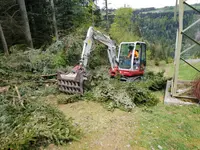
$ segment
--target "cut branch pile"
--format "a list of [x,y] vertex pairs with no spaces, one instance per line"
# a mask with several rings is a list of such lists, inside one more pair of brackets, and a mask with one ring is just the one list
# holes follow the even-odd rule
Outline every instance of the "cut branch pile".
[[121,82],[117,79],[110,79],[108,75],[105,73],[108,68],[106,67],[101,67],[94,70],[94,73],[91,73],[91,77],[87,82],[86,87],[89,87],[87,93],[86,91],[82,99],[90,100],[94,101],[103,102],[108,109],[110,110],[114,110],[114,108],[120,108],[124,110],[131,111],[135,106],[156,106],[159,101],[159,100],[153,93],[152,95],[152,91],[157,91],[161,90],[165,88],[167,79],[164,77],[163,72],[162,72],[155,74],[153,72],[149,72],[145,75],[141,81],[129,83],[127,82]]
[[23,95],[23,90],[16,86],[12,88],[5,94],[1,94],[0,97],[0,137],[1,149],[39,149],[40,146],[42,146],[54,143],[55,144],[62,144],[67,142],[71,140],[76,140],[78,135],[78,131],[73,127],[71,119],[67,120],[65,116],[57,109],[46,103],[36,99],[32,100],[28,99]]
[[200,101],[200,78],[198,79],[195,81],[194,80],[193,87],[193,95],[199,99]]

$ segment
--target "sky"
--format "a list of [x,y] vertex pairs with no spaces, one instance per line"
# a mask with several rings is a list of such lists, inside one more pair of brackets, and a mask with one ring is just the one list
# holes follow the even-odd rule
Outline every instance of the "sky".
[[[159,8],[167,6],[174,6],[176,1],[177,0],[107,0],[109,4],[109,8],[117,8],[124,7],[125,4],[128,5],[133,8],[143,8],[152,7]],[[200,3],[200,0],[187,0],[187,3],[192,4],[196,3]],[[98,7],[99,5],[101,9],[104,5],[105,4],[103,4],[105,0],[98,0]]]

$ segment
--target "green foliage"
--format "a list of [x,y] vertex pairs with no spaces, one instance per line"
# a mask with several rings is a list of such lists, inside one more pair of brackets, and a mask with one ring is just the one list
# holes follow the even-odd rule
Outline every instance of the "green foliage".
[[65,54],[62,50],[61,52],[57,52],[59,53],[53,58],[53,66],[54,68],[58,68],[62,66],[66,66]]
[[160,64],[160,62],[158,58],[157,57],[154,61],[155,66],[159,66]]
[[139,28],[138,25],[131,20],[133,15],[133,9],[129,8],[120,8],[115,11],[115,16],[113,24],[111,26],[110,33],[111,37],[117,41],[119,43],[123,41],[127,41],[127,42],[131,41],[135,41],[139,40],[140,34]]
[[[76,30],[76,28],[83,26],[89,26],[93,24],[97,27],[101,21],[101,15],[99,7],[96,6],[93,1],[89,0],[72,0],[68,1],[64,0],[59,1],[54,1],[57,25],[59,32],[59,36],[62,37],[67,34],[71,33],[71,32]],[[53,41],[52,38],[55,36],[54,33],[52,14],[52,10],[50,1],[33,0],[26,0],[26,6],[30,27],[35,48],[39,48],[43,45],[47,45]],[[2,0],[0,3],[0,18],[1,22],[5,35],[8,45],[8,47],[18,44],[25,44],[25,40],[23,30],[23,21],[18,10],[19,10],[19,6],[17,5],[15,0]],[[0,50],[3,48],[0,42]]]
[[[158,65],[156,58],[159,61],[164,60],[167,62],[165,63],[170,63],[172,58],[174,57],[174,52],[176,37],[177,30],[178,26],[177,21],[174,21],[174,12],[172,11],[175,7],[166,7],[159,9],[151,8],[135,10],[134,13],[132,20],[137,23],[140,28],[141,34],[143,39],[147,40],[150,44],[149,44],[148,48],[151,52],[150,59],[152,59],[156,60],[156,65]],[[184,27],[185,27],[196,21],[197,14],[194,11],[190,10],[192,9],[188,10],[187,6],[186,9],[188,11],[185,11],[184,16]],[[196,29],[193,31],[187,31],[190,32],[190,35],[194,34],[198,31]],[[198,55],[197,53],[196,56]]]
[[88,67],[91,69],[96,69],[94,68],[98,67],[102,65],[102,66],[109,65],[107,50],[107,47],[101,44],[97,44],[94,46],[95,50],[91,52],[90,58],[88,62]]
[[76,135],[78,132],[74,128],[71,123],[71,119],[66,120],[64,115],[59,111],[55,108],[50,105],[38,100],[31,101],[27,100],[23,102],[23,105],[16,100],[12,102],[12,100],[5,97],[7,95],[0,95],[0,122],[1,120],[0,130],[1,136],[0,141],[1,145],[1,149],[35,149],[42,145],[50,144],[52,143],[57,144],[61,144],[65,143],[70,140],[76,139]]
[[152,91],[158,91],[164,89],[165,89],[166,85],[168,79],[164,77],[164,72],[159,72],[156,74],[152,72],[147,72],[145,76],[144,77],[148,86],[148,89]]
[[[3,79],[6,79],[3,84],[11,86],[8,92],[0,95],[0,123],[1,121],[0,130],[0,137],[1,149],[39,149],[40,146],[44,146],[50,144],[62,144],[66,143],[71,140],[76,140],[78,136],[79,131],[74,128],[72,124],[72,120],[67,118],[56,108],[51,105],[44,102],[44,98],[42,98],[52,94],[56,96],[59,92],[57,86],[51,83],[45,83],[44,85],[42,78],[36,74],[25,72],[19,72],[19,70],[13,70],[9,67],[9,75],[4,75]],[[21,98],[19,98],[13,85],[17,85],[19,93]]]
[[[195,71],[194,70],[193,68],[183,62],[181,62],[180,65],[179,79],[184,80],[194,80],[199,76],[199,72]],[[196,63],[191,63],[198,69],[200,69],[200,62]]]
[[[50,46],[45,49],[44,48],[24,51],[22,50],[14,50],[15,48],[13,47],[13,52],[10,56],[6,57],[5,56],[1,56],[0,63],[1,74],[5,74],[5,75],[11,71],[23,71],[37,73],[41,73],[46,74],[51,73],[55,73],[57,69],[58,69],[71,65],[73,66],[79,62],[80,56],[82,49],[82,45],[83,41],[81,35],[72,34],[65,37],[59,41],[53,42]],[[17,47],[19,46],[14,46]]]
[[156,96],[152,94],[152,92],[147,89],[146,89],[142,87],[131,84],[127,89],[127,91],[133,102],[138,106],[154,106],[158,104],[159,100]]
[[64,104],[73,103],[81,100],[81,96],[79,95],[72,95],[60,94],[57,96],[57,100],[58,104]]
[[87,85],[88,86],[90,87],[89,91],[87,92],[83,95],[83,99],[94,101],[97,101],[103,103],[105,107],[109,110],[114,110],[115,108],[119,108],[127,111],[131,111],[135,106],[135,105],[140,106],[156,106],[159,101],[159,100],[153,93],[152,95],[152,91],[157,91],[161,90],[165,88],[167,79],[164,76],[164,72],[160,72],[156,74],[152,72],[147,72],[141,81],[131,83],[125,82],[121,82],[117,79],[110,79],[108,75],[106,74],[105,73],[108,68],[104,67],[98,67],[92,72],[91,73],[91,78],[88,79],[89,81]]
[[141,147],[144,149],[159,149],[158,145],[164,149],[179,149],[183,150],[192,149],[199,149],[200,147],[200,143],[198,142],[200,138],[200,128],[198,127],[199,121],[200,110],[199,106],[171,106],[161,105],[161,104],[157,106],[152,108],[146,108],[142,110],[143,111],[139,110],[138,111],[137,115],[136,115],[139,122],[138,128],[136,133],[136,138],[133,142],[136,140],[138,141],[136,145]]
[[173,63],[174,61],[174,59],[170,57],[169,56],[166,60],[166,63],[169,64]]
[[83,41],[80,36],[76,35],[74,36],[70,36],[66,39],[64,39],[66,43],[65,42],[66,46],[65,50],[66,56],[66,64],[70,66],[74,66],[75,64],[79,63],[80,57],[82,50]]

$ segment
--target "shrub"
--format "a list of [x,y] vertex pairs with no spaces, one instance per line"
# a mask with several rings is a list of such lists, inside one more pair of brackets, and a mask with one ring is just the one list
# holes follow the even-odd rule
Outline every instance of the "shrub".
[[155,65],[158,66],[160,65],[159,59],[157,57],[154,61]]

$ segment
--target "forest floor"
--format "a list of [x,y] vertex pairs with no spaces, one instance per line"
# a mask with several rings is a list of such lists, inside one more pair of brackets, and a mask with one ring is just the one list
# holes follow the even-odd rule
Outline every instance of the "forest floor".
[[[200,150],[200,130],[199,126],[200,122],[200,111],[199,106],[174,106],[164,105],[163,102],[164,91],[160,91],[155,93],[160,100],[160,102],[157,106],[148,108],[144,107],[139,108],[135,108],[132,112],[127,112],[117,109],[115,109],[113,113],[105,109],[100,103],[83,101],[77,102],[72,104],[62,105],[58,105],[58,108],[68,117],[72,117],[74,120],[74,125],[80,128],[83,134],[82,138],[78,141],[71,142],[67,145],[58,147],[53,145],[51,145],[46,149],[51,150],[95,150],[123,150],[127,149],[136,150],[150,149],[154,150],[171,149],[179,149],[184,150],[191,149]],[[167,76],[172,76],[173,69],[171,66],[173,65],[167,65],[163,63],[158,67],[149,67],[149,70],[157,72],[160,71],[165,70]],[[53,97],[49,98],[53,100]]]

